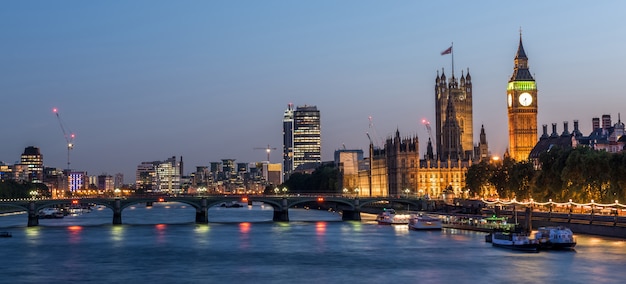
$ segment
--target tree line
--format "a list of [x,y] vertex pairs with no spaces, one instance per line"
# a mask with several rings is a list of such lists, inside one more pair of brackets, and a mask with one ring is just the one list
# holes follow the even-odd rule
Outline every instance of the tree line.
[[20,182],[13,180],[2,180],[0,183],[0,198],[5,199],[29,198],[33,197],[31,192],[37,191],[37,197],[50,197],[50,192],[48,188],[45,184],[40,183]]
[[575,202],[586,203],[592,200],[598,203],[614,203],[616,199],[622,202],[626,201],[626,153],[609,153],[605,151],[597,151],[588,147],[581,146],[574,148],[565,149],[558,147],[553,147],[539,156],[536,166],[530,161],[516,162],[508,157],[497,163],[482,162],[471,166],[468,170],[466,176],[466,189],[481,197],[488,197],[494,191],[499,198],[533,199],[539,202],[544,202],[551,199],[555,202],[566,202],[571,199]]

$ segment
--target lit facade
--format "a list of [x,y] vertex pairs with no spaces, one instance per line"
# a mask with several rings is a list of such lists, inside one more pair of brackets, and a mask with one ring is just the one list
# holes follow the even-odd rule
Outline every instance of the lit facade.
[[88,184],[88,180],[89,178],[86,172],[69,172],[68,177],[68,181],[69,191],[74,192],[80,190],[86,189]]
[[528,64],[528,60],[523,47],[521,34],[517,53],[514,62],[514,71],[509,81],[507,88],[508,123],[509,129],[509,151],[510,157],[517,161],[523,161],[528,159],[531,152],[537,141],[537,114],[538,110],[537,89],[536,84],[529,70]]
[[316,106],[299,106],[293,111],[291,103],[283,116],[283,162],[285,179],[288,179],[289,175],[298,167],[305,164],[321,164],[321,128],[320,113]]
[[[473,97],[471,76],[468,68],[466,76],[462,73],[460,79],[455,78],[453,71],[451,77],[448,81],[443,70],[440,77],[438,72],[435,81],[435,112],[436,116],[435,139],[436,146],[435,150],[437,154],[436,158],[444,161],[450,158],[457,159],[452,153],[459,153],[459,159],[467,160],[473,156]],[[454,130],[454,134],[449,132]]]
[[21,160],[20,164],[14,166],[16,180],[18,180],[36,183],[43,183],[43,157],[40,152],[39,148],[31,146],[25,148],[25,149],[21,156]]
[[287,111],[286,109],[283,116],[283,180],[288,179],[289,175],[293,172],[294,168],[293,162],[294,152],[293,138],[294,120],[294,115],[293,104],[289,103]]

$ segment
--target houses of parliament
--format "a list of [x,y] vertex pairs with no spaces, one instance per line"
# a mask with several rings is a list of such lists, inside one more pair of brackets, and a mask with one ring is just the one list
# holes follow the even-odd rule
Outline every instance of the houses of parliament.
[[[473,195],[470,191],[465,189],[465,176],[470,165],[490,159],[485,129],[481,126],[478,143],[474,144],[472,79],[468,68],[457,78],[453,70],[448,78],[442,68],[441,74],[437,71],[434,88],[436,120],[433,141],[429,137],[424,156],[420,154],[420,144],[417,136],[403,136],[398,128],[393,136],[387,138],[383,146],[374,145],[370,139],[369,158],[363,159],[363,152],[358,153],[352,150],[338,150],[335,155],[341,175],[340,186],[344,191],[354,191],[361,196],[428,196],[436,199],[448,195],[459,197]],[[518,161],[526,160],[537,141],[537,91],[535,82],[528,68],[528,59],[524,50],[520,33],[519,45],[514,61],[514,69],[506,90],[509,128],[509,148],[506,154]]]

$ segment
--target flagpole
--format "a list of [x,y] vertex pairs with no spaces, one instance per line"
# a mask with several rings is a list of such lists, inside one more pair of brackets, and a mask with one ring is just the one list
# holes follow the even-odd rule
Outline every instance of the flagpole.
[[451,52],[452,68],[452,77],[454,77],[454,54],[453,41],[451,44]]

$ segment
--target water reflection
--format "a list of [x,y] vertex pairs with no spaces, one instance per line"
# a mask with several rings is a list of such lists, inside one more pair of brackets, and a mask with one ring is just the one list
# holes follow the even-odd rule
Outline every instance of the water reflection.
[[78,244],[81,240],[81,232],[83,228],[81,226],[73,225],[72,226],[68,226],[67,229],[69,231],[69,235],[68,238],[70,243]]

